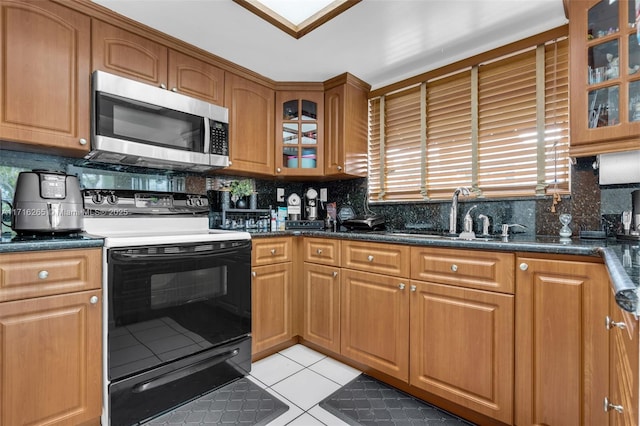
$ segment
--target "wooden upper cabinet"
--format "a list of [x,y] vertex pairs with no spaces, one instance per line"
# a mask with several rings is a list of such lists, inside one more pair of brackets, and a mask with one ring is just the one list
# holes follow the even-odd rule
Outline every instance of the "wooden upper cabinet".
[[0,81],[1,88],[0,113],[0,139],[40,146],[57,148],[64,154],[81,155],[88,151],[90,98],[90,18],[56,3],[39,1],[3,1],[0,4]]
[[168,88],[183,94],[194,97],[219,105],[223,105],[224,101],[224,70],[192,57],[173,50],[169,50],[169,63]]
[[224,71],[208,63],[176,51],[154,41],[117,27],[95,19],[92,26],[92,66],[94,70],[100,70],[167,89],[219,105],[223,105],[224,95]]
[[95,19],[92,25],[92,70],[100,70],[132,79],[159,87],[167,84],[168,60],[168,51],[167,47],[143,37]]
[[324,175],[323,158],[324,147],[323,138],[324,95],[322,91],[276,91],[276,120],[275,175],[280,176],[320,176]]
[[230,166],[223,171],[251,174],[274,175],[274,122],[275,94],[274,90],[234,74],[225,73],[225,100],[224,104],[229,110],[229,134]]
[[640,135],[640,47],[635,26],[635,5],[634,1],[614,2],[607,0],[569,1],[570,33],[570,97],[571,101],[570,120],[571,125],[570,154],[574,156],[587,156],[610,152],[638,149],[638,139]]
[[369,85],[348,74],[345,74],[325,82],[325,110],[324,125],[325,131],[324,140],[325,176],[342,177],[367,177],[368,122],[368,99]]

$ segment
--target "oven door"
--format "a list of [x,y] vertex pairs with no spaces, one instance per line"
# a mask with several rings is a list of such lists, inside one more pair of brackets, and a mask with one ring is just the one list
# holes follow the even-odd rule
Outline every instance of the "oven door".
[[109,249],[107,254],[108,270],[108,374],[110,382],[210,349],[236,339],[249,336],[251,331],[251,289],[250,266],[251,240],[214,242]]
[[137,424],[210,391],[250,372],[251,362],[251,285],[250,272],[251,240],[136,247],[107,249],[108,314],[107,323],[108,424],[115,426]]

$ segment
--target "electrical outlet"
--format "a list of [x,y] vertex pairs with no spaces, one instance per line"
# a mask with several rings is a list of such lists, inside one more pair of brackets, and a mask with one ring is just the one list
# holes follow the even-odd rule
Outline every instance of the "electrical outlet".
[[327,194],[327,188],[321,188],[320,191],[320,197],[319,197],[321,202],[327,202],[328,197]]
[[285,191],[284,188],[277,188],[277,194],[276,201],[279,202],[284,202]]

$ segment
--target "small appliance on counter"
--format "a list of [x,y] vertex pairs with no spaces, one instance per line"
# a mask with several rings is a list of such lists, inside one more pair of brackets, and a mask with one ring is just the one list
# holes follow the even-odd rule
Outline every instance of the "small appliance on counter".
[[18,177],[15,190],[12,209],[11,227],[18,234],[72,233],[81,231],[83,227],[83,198],[81,194],[77,177],[58,171],[36,170],[28,172],[21,172]]
[[[308,188],[304,194],[304,208],[301,207],[302,200],[297,194],[293,193],[287,198],[287,204],[288,220],[285,221],[285,230],[319,230],[324,229],[324,220],[317,220],[318,214],[318,193],[314,188]],[[304,211],[305,219],[301,213]]]
[[640,240],[640,190],[636,190],[631,193],[632,199],[632,210],[628,211],[622,211],[621,220],[623,228],[622,233],[617,234],[617,239],[632,240]]

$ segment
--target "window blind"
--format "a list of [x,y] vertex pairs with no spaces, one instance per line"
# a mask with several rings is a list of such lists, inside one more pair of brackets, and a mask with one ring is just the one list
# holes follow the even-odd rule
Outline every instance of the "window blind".
[[412,201],[426,199],[448,199],[456,187],[467,186],[484,197],[528,196],[550,192],[568,193],[569,189],[568,124],[568,40],[564,38],[535,46],[440,77],[432,78],[421,85],[372,99],[370,103],[369,194],[372,201]]

